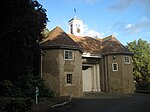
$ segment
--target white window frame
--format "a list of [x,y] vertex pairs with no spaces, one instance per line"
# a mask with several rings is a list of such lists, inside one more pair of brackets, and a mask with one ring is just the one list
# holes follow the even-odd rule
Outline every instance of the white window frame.
[[[64,50],[64,58],[65,60],[74,60],[74,53],[73,50]],[[70,53],[71,53],[71,56],[70,56]],[[66,57],[68,57],[67,59]],[[67,55],[69,55],[67,56]],[[67,53],[68,52],[68,53]]]
[[[130,57],[128,56],[124,56],[124,63],[126,64],[130,64]],[[128,58],[128,59],[127,60],[127,58]]]
[[66,75],[66,85],[72,85],[73,83],[73,74],[69,73],[67,74]]
[[[118,63],[112,63],[112,70],[114,71],[118,71]],[[114,66],[115,64],[117,68],[115,70],[115,66]]]

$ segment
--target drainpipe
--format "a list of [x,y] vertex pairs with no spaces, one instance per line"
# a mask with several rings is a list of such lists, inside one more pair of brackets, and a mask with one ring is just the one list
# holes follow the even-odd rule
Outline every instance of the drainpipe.
[[107,58],[109,57],[105,56],[104,58],[105,68],[105,92],[108,92],[108,62]]
[[43,57],[44,53],[41,49],[40,52],[41,50],[41,55],[40,68],[40,77],[42,78],[43,77],[42,75],[43,69],[42,71],[43,65]]

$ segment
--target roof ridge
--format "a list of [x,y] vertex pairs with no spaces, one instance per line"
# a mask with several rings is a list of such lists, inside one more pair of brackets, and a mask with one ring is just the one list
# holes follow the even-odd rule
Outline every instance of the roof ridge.
[[50,40],[50,39],[49,35],[53,35],[55,32],[57,28],[58,30],[58,28],[63,32],[64,32],[61,28],[60,26],[57,26],[54,28],[49,32],[47,37],[42,41],[39,43],[43,43],[49,40]]
[[60,26],[56,26],[55,28],[51,30],[47,38],[42,41],[41,44],[43,43],[44,45],[44,43],[47,44],[62,45],[77,46],[79,47],[79,45],[65,32]]
[[102,42],[103,41],[109,40],[115,37],[113,35],[109,35],[111,36],[108,36],[104,38],[102,38]]

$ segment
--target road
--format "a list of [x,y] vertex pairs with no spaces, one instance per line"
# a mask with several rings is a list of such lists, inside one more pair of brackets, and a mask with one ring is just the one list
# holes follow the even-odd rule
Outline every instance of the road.
[[137,93],[133,95],[132,96],[116,98],[83,98],[73,98],[70,102],[63,106],[57,107],[50,110],[50,112],[150,112],[150,94],[137,94]]

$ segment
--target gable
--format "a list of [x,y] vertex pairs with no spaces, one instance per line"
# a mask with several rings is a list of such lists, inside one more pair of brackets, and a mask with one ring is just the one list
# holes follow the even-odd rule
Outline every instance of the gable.
[[61,28],[57,26],[58,27],[54,28],[44,40],[40,42],[40,46],[43,48],[63,48],[72,49],[76,49],[82,51],[82,50],[79,46],[74,40],[69,37],[71,36],[67,36],[69,35],[65,33]]

